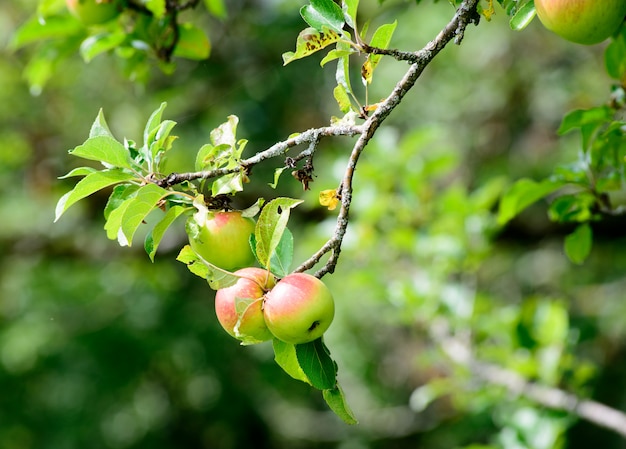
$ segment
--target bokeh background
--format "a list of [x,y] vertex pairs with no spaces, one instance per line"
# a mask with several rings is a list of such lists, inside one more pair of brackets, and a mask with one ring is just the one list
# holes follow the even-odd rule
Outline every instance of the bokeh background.
[[[561,412],[551,411],[478,380],[449,360],[431,337],[430,325],[441,321],[472,332],[478,356],[535,379],[626,410],[626,329],[624,219],[597,224],[594,250],[585,265],[575,267],[563,254],[562,239],[572,229],[549,222],[544,203],[533,206],[502,230],[494,219],[498,197],[515,178],[547,176],[556,164],[574,160],[579,148],[578,135],[557,136],[556,129],[566,111],[606,103],[612,85],[603,68],[603,46],[583,47],[563,42],[534,22],[524,32],[512,32],[501,9],[492,20],[468,29],[462,45],[446,47],[372,141],[357,168],[352,218],[337,271],[324,279],[335,295],[339,310],[325,339],[339,365],[339,377],[360,424],[349,428],[328,411],[318,392],[289,378],[274,363],[270,344],[243,348],[222,331],[214,316],[212,290],[174,258],[186,241],[182,221],[170,230],[153,264],[139,245],[124,249],[106,238],[102,211],[107,195],[96,195],[70,209],[57,223],[53,223],[55,202],[72,184],[58,178],[78,164],[66,151],[83,142],[101,107],[115,136],[139,141],[145,120],[165,100],[165,117],[178,123],[174,133],[179,136],[169,162],[172,171],[191,171],[197,150],[230,113],[240,117],[239,137],[248,139],[247,156],[264,149],[292,133],[327,124],[339,112],[332,96],[334,68],[320,69],[318,55],[282,67],[281,53],[292,50],[302,27],[298,1],[228,0],[229,17],[221,22],[199,13],[193,19],[208,30],[213,44],[211,58],[200,62],[178,61],[175,73],[166,76],[155,67],[147,84],[136,84],[121,75],[118,58],[103,54],[86,65],[77,54],[60,64],[42,92],[31,91],[23,76],[33,48],[10,49],[12,34],[36,11],[36,0],[0,2],[0,440],[1,449],[148,448],[471,448],[476,449],[625,448],[626,442],[618,436]],[[315,158],[316,179],[306,193],[297,181],[283,177],[276,191],[267,187],[282,159],[255,168],[252,181],[236,201],[243,207],[262,197],[289,195],[306,199],[291,215],[298,262],[306,259],[331,235],[336,215],[317,204],[318,191],[337,187],[351,143],[350,139],[325,140]],[[454,13],[448,2],[362,1],[359,17],[375,25],[399,20],[392,46],[413,51],[429,41]],[[407,65],[384,59],[368,98],[385,98]]]

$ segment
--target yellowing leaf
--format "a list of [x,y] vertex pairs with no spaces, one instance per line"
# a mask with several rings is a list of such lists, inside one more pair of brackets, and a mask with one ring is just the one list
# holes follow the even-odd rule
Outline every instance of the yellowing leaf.
[[284,66],[293,61],[310,55],[340,40],[340,35],[334,31],[328,29],[324,29],[324,32],[320,32],[313,28],[310,27],[303,30],[299,35],[297,39],[295,52],[287,52],[283,54]]
[[319,197],[319,201],[321,205],[326,207],[330,210],[334,210],[336,208],[340,201],[338,194],[336,189],[325,190],[320,192]]

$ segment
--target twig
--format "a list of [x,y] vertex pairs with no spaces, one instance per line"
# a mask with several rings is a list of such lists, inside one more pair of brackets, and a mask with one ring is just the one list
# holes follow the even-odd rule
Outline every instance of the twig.
[[459,44],[463,38],[466,27],[472,23],[477,23],[476,7],[479,0],[465,0],[458,9],[455,15],[439,34],[422,49],[415,53],[415,61],[395,87],[391,93],[378,107],[362,126],[363,130],[353,148],[339,189],[341,198],[341,206],[333,236],[324,244],[320,250],[299,266],[295,271],[305,271],[316,265],[326,253],[331,252],[331,256],[326,263],[315,275],[320,278],[326,274],[334,272],[341,249],[341,245],[346,232],[349,219],[349,211],[352,199],[352,183],[357,163],[362,152],[380,125],[404,97],[413,86],[426,67],[447,44],[454,39],[455,43]]

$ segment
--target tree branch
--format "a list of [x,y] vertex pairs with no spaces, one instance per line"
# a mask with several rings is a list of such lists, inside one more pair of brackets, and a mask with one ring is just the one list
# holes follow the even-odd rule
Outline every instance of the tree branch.
[[413,86],[424,70],[434,58],[450,41],[454,40],[456,44],[460,44],[466,28],[469,24],[478,22],[478,16],[476,10],[478,0],[465,0],[460,6],[454,16],[435,38],[422,49],[415,53],[415,61],[387,98],[379,104],[377,108],[362,126],[362,132],[353,148],[339,189],[341,200],[341,206],[333,236],[310,258],[299,266],[295,271],[305,271],[317,264],[326,253],[331,252],[331,256],[326,263],[315,275],[320,278],[326,274],[334,272],[337,262],[349,220],[349,211],[352,199],[353,190],[352,185],[354,174],[360,155],[379,127],[395,107],[397,107],[404,97]]
[[522,396],[538,404],[551,409],[568,412],[599,426],[613,431],[626,438],[626,413],[592,400],[583,399],[573,394],[557,388],[530,382],[519,374],[496,365],[476,360],[472,355],[469,344],[449,334],[447,323],[437,322],[430,327],[431,335],[450,359],[457,364],[468,368],[475,376],[489,383],[503,387],[513,394]]
[[255,165],[265,160],[283,155],[289,150],[294,147],[306,143],[312,144],[298,157],[302,158],[312,154],[315,150],[317,145],[322,137],[341,136],[354,136],[362,133],[362,126],[344,126],[332,126],[320,128],[310,129],[286,140],[279,142],[247,159],[242,160],[239,167],[231,168],[224,168],[194,172],[184,173],[173,173],[154,182],[161,187],[166,188],[188,181],[203,179],[209,179],[240,171],[242,169],[250,169]]

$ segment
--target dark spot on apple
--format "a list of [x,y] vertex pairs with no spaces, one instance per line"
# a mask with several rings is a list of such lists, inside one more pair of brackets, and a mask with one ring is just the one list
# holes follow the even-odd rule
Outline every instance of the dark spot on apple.
[[308,328],[308,332],[311,332],[320,325],[320,322],[318,321],[314,321],[310,327]]

